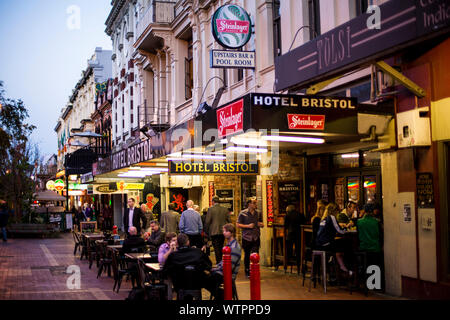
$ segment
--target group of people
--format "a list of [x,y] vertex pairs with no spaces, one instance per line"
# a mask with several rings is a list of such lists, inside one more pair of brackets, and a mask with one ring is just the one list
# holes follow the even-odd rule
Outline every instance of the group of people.
[[[147,219],[141,210],[135,206],[135,201],[132,197],[128,201],[128,207],[124,216],[124,226],[128,236],[123,245],[123,252],[129,252],[134,247],[149,245],[151,252],[158,252],[158,260],[163,270],[163,274],[170,278],[176,291],[181,286],[183,271],[186,266],[194,266],[195,270],[201,275],[201,286],[211,292],[213,296],[220,299],[222,294],[219,288],[223,280],[223,271],[222,252],[224,244],[231,248],[232,268],[233,279],[237,276],[240,267],[241,253],[241,247],[236,238],[236,227],[242,228],[242,245],[245,255],[244,263],[246,277],[250,276],[250,255],[254,252],[259,252],[260,244],[260,228],[264,227],[262,214],[257,210],[257,200],[251,200],[247,201],[247,208],[240,213],[235,227],[231,222],[231,218],[229,210],[221,206],[219,197],[214,197],[210,208],[204,211],[203,217],[200,215],[199,208],[190,199],[186,204],[187,208],[181,215],[174,210],[174,206],[170,203],[168,211],[161,214],[160,221],[154,220],[150,222],[150,232],[145,232],[142,227],[147,225]],[[210,239],[214,248],[216,264],[214,268],[207,252],[207,243],[206,239]]]
[[354,201],[350,200],[344,210],[340,211],[338,206],[334,203],[328,203],[322,199],[317,202],[317,210],[311,221],[313,228],[312,248],[316,249],[336,253],[336,259],[342,272],[352,277],[353,271],[347,267],[346,260],[351,262],[353,258],[352,245],[348,238],[342,237],[348,231],[356,228],[358,237],[359,250],[367,253],[369,258],[375,263],[379,263],[382,246],[382,233],[381,208],[378,204],[372,203],[368,203],[358,210],[358,204]]
[[99,228],[103,230],[110,230],[112,227],[112,222],[113,212],[111,206],[104,204],[98,213],[93,204],[85,203],[83,206],[77,209],[73,206],[72,210],[75,220],[75,224],[79,226],[80,222],[89,221],[97,221]]

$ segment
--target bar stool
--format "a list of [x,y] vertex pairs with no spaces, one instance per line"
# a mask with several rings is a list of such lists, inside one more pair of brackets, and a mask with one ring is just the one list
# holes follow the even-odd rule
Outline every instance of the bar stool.
[[316,280],[315,275],[317,272],[317,267],[315,263],[316,257],[320,258],[321,262],[322,277],[322,281],[324,289],[324,292],[326,295],[327,291],[327,256],[328,256],[333,253],[331,253],[326,251],[316,250],[312,250],[311,267],[310,279],[309,288],[309,293],[311,290],[311,284],[314,277],[314,287],[316,287]]

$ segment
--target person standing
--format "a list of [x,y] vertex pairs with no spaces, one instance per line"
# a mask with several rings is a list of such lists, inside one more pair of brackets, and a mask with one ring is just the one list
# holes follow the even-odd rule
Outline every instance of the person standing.
[[168,206],[168,211],[164,212],[161,214],[160,223],[160,227],[167,233],[177,233],[178,231],[178,227],[180,220],[180,214],[173,209],[175,209],[175,205],[171,202]]
[[223,226],[231,222],[230,216],[227,209],[221,206],[219,197],[215,196],[212,200],[213,207],[209,208],[207,215],[204,228],[207,233],[211,238],[215,254],[216,260],[216,264],[219,264],[222,260],[222,252],[225,240],[223,232]]
[[[142,228],[146,226],[147,224],[147,220],[145,216],[140,209],[135,207],[135,199],[133,198],[129,198],[128,201],[128,207],[125,211],[124,220],[124,225],[125,231],[128,235],[129,233],[129,228],[132,227],[136,227],[137,231],[137,232],[140,236]],[[141,223],[142,220],[142,225]]]
[[248,200],[247,203],[248,208],[244,210],[239,214],[237,223],[237,227],[242,229],[242,245],[245,254],[244,258],[245,272],[247,279],[250,275],[250,255],[253,253],[259,253],[260,243],[260,228],[264,227],[262,214],[257,210],[257,200]]
[[8,207],[7,207],[6,203],[5,203],[1,205],[0,210],[0,228],[2,232],[3,242],[7,242],[7,236],[6,227],[8,223],[9,215]]
[[203,247],[203,243],[201,235],[203,229],[203,225],[201,219],[200,214],[194,210],[194,201],[190,200],[186,202],[187,209],[182,214],[180,219],[179,226],[180,233],[185,234],[189,237],[190,243],[193,246],[200,249]]
[[304,225],[306,223],[306,219],[304,215],[297,211],[294,205],[289,205],[286,209],[287,213],[285,219],[285,228],[287,231],[286,241],[287,257],[289,260],[293,257],[294,247],[295,245],[295,254],[297,265],[300,265],[300,253],[301,231],[301,225]]

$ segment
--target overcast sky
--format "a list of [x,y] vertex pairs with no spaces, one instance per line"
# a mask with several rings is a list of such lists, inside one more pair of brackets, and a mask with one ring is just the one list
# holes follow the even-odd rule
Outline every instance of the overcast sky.
[[54,131],[61,109],[66,105],[74,87],[81,77],[81,72],[87,68],[87,60],[92,56],[97,46],[111,51],[112,44],[110,39],[104,32],[105,28],[105,22],[111,7],[111,0],[0,0],[0,80],[4,82],[7,98],[22,99],[30,112],[29,122],[38,127],[32,137],[32,141],[39,144],[42,155],[57,153],[57,137]]

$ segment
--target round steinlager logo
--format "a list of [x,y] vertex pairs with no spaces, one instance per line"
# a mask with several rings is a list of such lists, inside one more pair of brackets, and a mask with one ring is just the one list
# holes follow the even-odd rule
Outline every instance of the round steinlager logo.
[[249,14],[241,7],[233,4],[221,6],[215,13],[212,19],[212,29],[213,35],[217,42],[226,48],[233,49],[237,49],[242,47],[247,44],[251,37],[252,33],[252,26]]
[[64,189],[65,185],[63,180],[56,180],[54,186],[56,191],[62,191]]

